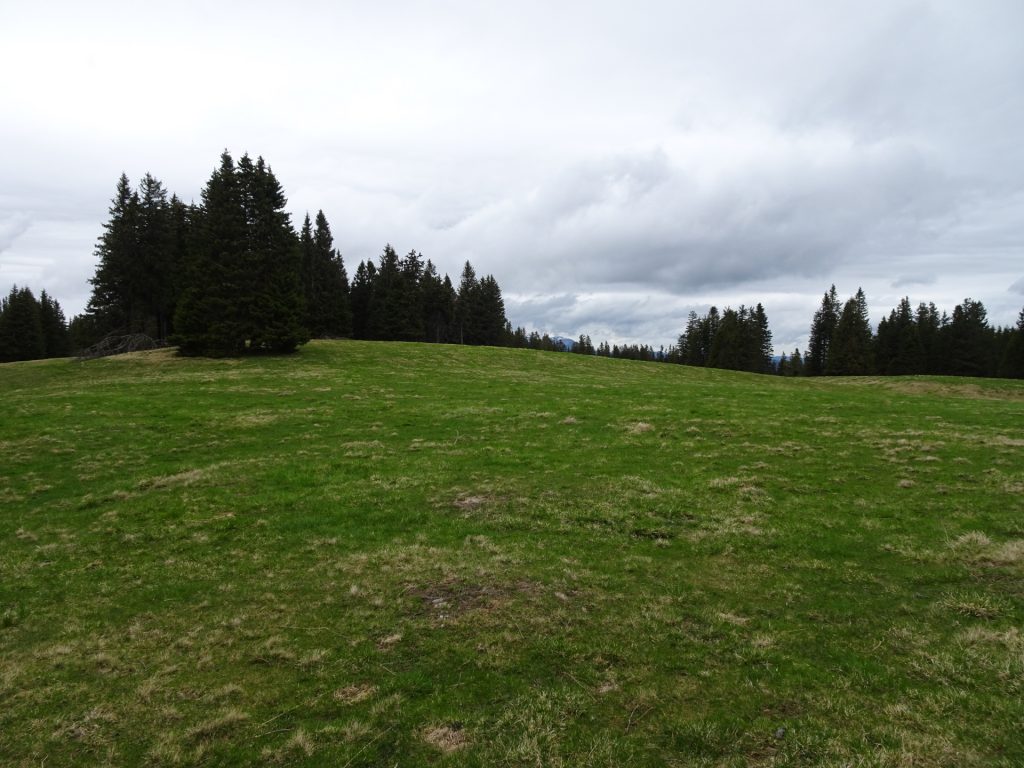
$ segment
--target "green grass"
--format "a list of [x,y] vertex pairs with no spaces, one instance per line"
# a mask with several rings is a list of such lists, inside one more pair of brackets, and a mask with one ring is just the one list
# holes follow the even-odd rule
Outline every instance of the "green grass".
[[0,764],[13,766],[295,764],[342,766],[444,765],[601,766],[1020,766],[1024,755],[1024,384],[945,379],[789,380],[701,369],[511,350],[321,341],[290,357],[216,361],[179,359],[165,351],[86,362],[56,361],[0,366]]

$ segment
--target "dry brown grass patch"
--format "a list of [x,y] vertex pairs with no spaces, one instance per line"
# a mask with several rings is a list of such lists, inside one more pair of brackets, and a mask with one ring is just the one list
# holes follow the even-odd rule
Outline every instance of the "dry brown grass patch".
[[991,444],[1005,447],[1024,447],[1024,438],[1013,438],[1002,435],[998,435],[991,438],[990,442]]
[[456,577],[451,577],[436,583],[425,585],[406,585],[405,592],[419,599],[421,606],[436,619],[444,620],[457,617],[471,611],[493,609],[515,593],[535,593],[541,590],[540,586],[529,582],[521,582],[513,584],[491,584],[471,583]]
[[187,738],[193,742],[197,742],[213,738],[221,737],[234,730],[249,720],[249,715],[236,709],[229,709],[218,717],[190,728],[187,732]]
[[730,612],[720,612],[716,614],[717,618],[724,622],[738,626],[744,626],[749,623],[750,619],[749,618],[740,616]]
[[304,757],[310,757],[316,752],[313,740],[304,729],[298,728],[279,748],[264,748],[260,754],[263,759],[276,764],[290,762],[294,759],[300,759]]
[[487,495],[479,495],[465,494],[457,497],[453,503],[456,508],[465,511],[473,511],[493,501],[493,498]]
[[240,426],[256,426],[275,422],[281,418],[281,414],[268,411],[257,410],[253,412],[236,416],[233,422]]
[[353,684],[337,690],[333,694],[333,698],[338,701],[346,705],[354,705],[366,700],[373,696],[378,690],[377,686],[365,684]]
[[636,435],[649,432],[654,430],[654,426],[648,422],[638,421],[627,426],[626,431],[630,434]]
[[172,475],[150,478],[140,481],[138,485],[139,488],[162,488],[184,486],[189,486],[201,480],[209,473],[210,469],[195,469],[189,470]]
[[997,565],[1014,565],[1024,562],[1024,541],[1019,539],[1006,542],[982,554],[982,559]]
[[885,380],[871,379],[864,382],[870,381],[875,385],[880,384],[891,390],[914,395],[941,395],[962,397],[972,399],[999,400],[1017,400],[1024,399],[1024,391],[1017,389],[1000,389],[990,388],[968,383],[950,383],[931,381],[899,380]]
[[992,543],[988,536],[982,532],[978,531],[969,531],[958,537],[949,544],[953,549],[977,549],[989,547]]
[[423,734],[423,739],[433,747],[447,754],[464,748],[468,743],[468,738],[460,722],[428,728]]

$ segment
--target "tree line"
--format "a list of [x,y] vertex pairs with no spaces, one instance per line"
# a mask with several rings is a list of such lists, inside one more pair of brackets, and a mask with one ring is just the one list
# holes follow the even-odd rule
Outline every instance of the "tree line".
[[966,298],[949,313],[939,311],[934,302],[920,303],[915,309],[907,296],[879,322],[876,331],[872,331],[864,292],[860,289],[844,302],[840,302],[834,284],[823,296],[820,306],[813,316],[806,355],[801,356],[799,350],[781,357],[778,368],[785,375],[939,375],[1024,378],[1024,308],[1014,327],[993,327],[988,322],[986,309],[981,301]]
[[14,285],[8,295],[0,299],[0,363],[68,356],[72,350],[72,343],[64,313],[58,302],[43,290],[37,300],[30,288]]
[[79,349],[110,335],[142,333],[177,345],[183,354],[218,356],[258,352],[288,353],[311,338],[351,337],[366,339],[507,345],[514,334],[506,318],[500,287],[492,274],[479,278],[467,261],[457,288],[415,249],[402,258],[388,244],[379,259],[360,262],[351,282],[323,211],[311,219],[308,213],[297,233],[289,220],[283,188],[264,159],[244,156],[236,163],[226,150],[202,191],[200,204],[185,205],[149,173],[134,191],[126,175],[121,175],[96,250],[97,264],[87,311],[71,320],[70,331]]
[[244,156],[236,163],[226,150],[202,191],[200,203],[185,204],[148,172],[134,190],[125,173],[120,176],[95,252],[97,263],[87,310],[67,323],[59,304],[44,291],[37,300],[29,289],[15,287],[0,302],[0,362],[66,355],[115,335],[144,334],[179,347],[182,354],[219,356],[258,352],[291,352],[310,338],[346,338],[505,346],[788,375],[898,375],[919,374],[1024,377],[1024,309],[1013,328],[990,327],[983,303],[967,298],[948,315],[929,302],[913,307],[906,297],[872,330],[862,289],[842,303],[832,285],[812,319],[808,348],[773,358],[772,335],[763,304],[689,314],[686,326],[669,350],[646,345],[597,343],[584,334],[572,342],[512,325],[506,317],[501,289],[493,275],[479,276],[466,261],[457,285],[414,249],[402,257],[388,244],[378,258],[359,262],[351,281],[323,210],[305,218],[297,232],[292,225],[283,188],[264,159]]
[[872,330],[865,294],[861,288],[844,302],[840,301],[834,285],[825,294],[812,319],[808,348],[804,354],[799,349],[773,357],[772,336],[763,306],[718,309],[713,306],[703,316],[691,311],[684,330],[668,350],[644,346],[609,346],[605,341],[594,347],[589,336],[581,335],[569,351],[614,357],[792,376],[899,375],[944,375],[978,377],[1024,378],[1024,308],[1013,327],[992,327],[988,322],[986,309],[980,301],[967,298],[949,314],[939,311],[934,303],[920,303],[915,309],[906,297]]

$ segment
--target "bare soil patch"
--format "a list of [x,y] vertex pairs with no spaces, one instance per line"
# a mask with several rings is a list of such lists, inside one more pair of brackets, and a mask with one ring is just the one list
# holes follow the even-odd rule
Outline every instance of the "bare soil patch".
[[451,753],[463,748],[468,744],[468,738],[460,722],[428,728],[423,734],[424,740],[432,746],[445,753]]

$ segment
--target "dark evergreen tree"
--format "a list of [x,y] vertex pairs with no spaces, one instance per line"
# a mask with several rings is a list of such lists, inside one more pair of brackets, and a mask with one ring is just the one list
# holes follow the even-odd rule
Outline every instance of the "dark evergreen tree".
[[353,322],[353,337],[357,339],[370,339],[370,317],[373,312],[375,300],[374,295],[376,280],[376,268],[371,260],[358,265],[351,287],[351,302]]
[[327,220],[321,209],[316,216],[316,227],[314,231],[308,215],[304,219],[299,238],[302,257],[303,290],[306,309],[306,325],[312,336],[322,338],[335,338],[352,334],[352,315],[349,284],[342,257],[334,248],[333,237]]
[[162,183],[147,172],[140,184],[138,200],[137,240],[138,252],[130,290],[134,296],[132,303],[136,310],[128,330],[145,333],[157,339],[166,339],[170,334],[177,297],[177,276],[180,266],[177,262],[178,252],[174,228],[174,217],[181,211],[173,211]]
[[202,206],[196,212],[193,241],[186,261],[184,287],[176,312],[174,340],[182,354],[218,356],[244,353],[249,332],[256,273],[247,255],[249,247],[248,222],[253,213],[253,201],[243,202],[243,194],[232,156],[226,150],[221,156],[220,165],[213,173],[202,192]]
[[934,303],[925,304],[920,302],[916,312],[916,322],[918,334],[924,358],[923,373],[936,374],[943,372],[945,364],[945,355],[942,342],[942,330],[949,322],[948,318],[945,313],[940,314]]
[[425,267],[422,255],[412,249],[400,262],[400,289],[395,310],[397,317],[397,339],[408,341],[423,341],[425,336],[424,313],[423,278]]
[[477,330],[478,336],[472,343],[493,346],[504,346],[507,342],[506,328],[508,324],[506,319],[504,303],[500,288],[493,275],[487,275],[479,281],[477,288],[478,293],[476,307],[479,314],[474,325]]
[[737,311],[727,307],[723,310],[717,330],[712,341],[706,364],[709,367],[733,370],[746,370],[748,364],[746,344],[744,339],[746,318],[746,308],[741,306],[741,310]]
[[869,375],[874,372],[873,351],[874,344],[866,300],[863,291],[859,288],[856,294],[845,303],[830,343],[825,372],[828,375]]
[[402,319],[399,311],[404,301],[401,271],[399,257],[391,245],[387,243],[380,258],[373,285],[373,301],[370,307],[367,328],[368,338],[378,340],[394,340],[399,338],[402,327]]
[[460,344],[478,344],[483,332],[478,323],[481,316],[479,282],[472,266],[468,260],[464,266],[456,298],[455,316],[456,334],[455,341]]
[[908,298],[904,297],[898,306],[891,311],[889,317],[880,321],[875,341],[875,357],[877,373],[887,375],[911,375],[923,373],[925,369],[925,355],[918,328],[917,320]]
[[43,339],[44,357],[48,358],[65,357],[71,354],[71,342],[67,323],[62,309],[57,301],[51,297],[44,289],[40,294],[39,305],[40,322]]
[[593,355],[596,353],[590,336],[581,333],[572,350],[573,353],[585,355]]
[[422,303],[424,340],[433,343],[442,343],[450,340],[451,327],[454,319],[455,305],[455,291],[447,274],[443,280],[439,276],[433,263],[428,259],[423,270],[420,288]]
[[514,348],[522,349],[528,347],[528,337],[525,328],[521,327],[516,327],[512,333],[510,345]]
[[301,281],[306,309],[306,323],[312,337],[319,338],[323,336],[323,329],[318,317],[320,307],[316,298],[317,269],[313,238],[312,221],[307,211],[298,233],[301,268]]
[[825,374],[829,366],[830,347],[840,315],[840,309],[835,286],[833,284],[829,291],[824,294],[820,308],[815,313],[813,317],[807,354],[804,361],[807,375],[815,376]]
[[806,372],[804,359],[798,347],[790,358],[790,367],[793,376],[803,376]]
[[302,267],[299,240],[291,226],[282,187],[261,157],[255,163],[245,154],[236,166],[226,151],[203,191],[203,208],[197,209],[185,272],[184,289],[175,313],[175,338],[182,354],[218,356],[254,352],[290,352],[309,338],[303,322],[305,313],[301,283]]
[[940,335],[940,342],[943,348],[946,363],[944,372],[951,375],[964,376],[982,376],[989,375],[991,330],[987,322],[987,313],[982,302],[966,298],[963,303],[955,307],[949,324],[942,328]]
[[262,157],[254,163],[245,154],[238,164],[238,176],[246,222],[246,235],[243,259],[250,272],[248,283],[252,294],[245,319],[249,350],[288,354],[310,339],[304,323],[305,311],[301,283],[301,255],[297,238],[285,208],[287,201],[282,187]]
[[131,190],[127,176],[121,174],[110,210],[110,217],[98,242],[96,252],[98,263],[92,280],[93,291],[87,311],[94,318],[90,324],[99,334],[116,333],[144,333],[161,340],[168,337],[178,295],[181,252],[178,228],[182,225],[183,207],[176,198],[169,201],[162,183],[148,173],[142,179],[138,193]]
[[109,209],[109,219],[104,225],[104,230],[98,241],[95,252],[98,262],[94,276],[90,280],[93,290],[87,309],[101,335],[113,332],[128,333],[133,329],[138,311],[136,299],[140,262],[138,233],[139,197],[132,189],[127,174],[122,174],[118,181],[115,194]]
[[750,313],[748,318],[751,354],[751,363],[748,370],[758,373],[770,373],[774,372],[772,335],[766,313],[760,301]]
[[102,339],[104,335],[103,330],[96,315],[88,313],[83,313],[73,317],[69,323],[68,328],[72,351],[78,353],[94,345]]
[[1008,378],[1024,378],[1024,308],[1019,314],[1016,326],[1012,329],[1000,362],[999,375]]
[[719,329],[721,317],[717,308],[713,305],[704,317],[699,317],[693,310],[689,314],[687,326],[679,341],[680,357],[684,364],[695,366],[703,366],[708,365],[713,341]]
[[42,359],[46,353],[45,340],[39,304],[30,289],[13,286],[7,297],[0,301],[0,362],[9,362]]
[[691,361],[691,349],[692,345],[696,344],[699,336],[700,319],[696,312],[691,310],[688,315],[687,325],[683,331],[679,336],[676,343],[678,359],[681,364],[693,364]]

